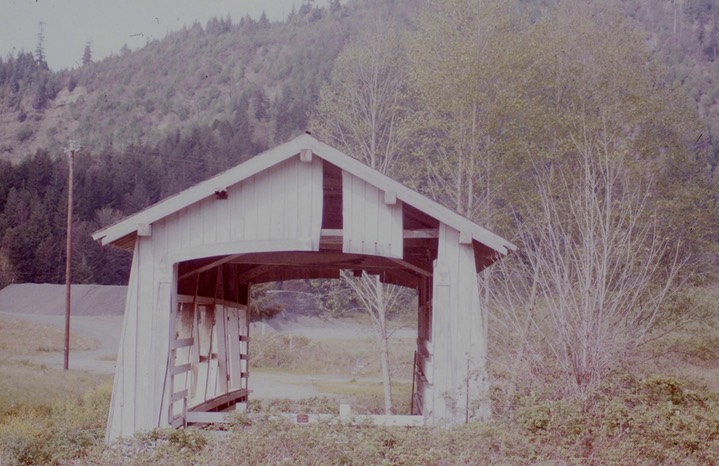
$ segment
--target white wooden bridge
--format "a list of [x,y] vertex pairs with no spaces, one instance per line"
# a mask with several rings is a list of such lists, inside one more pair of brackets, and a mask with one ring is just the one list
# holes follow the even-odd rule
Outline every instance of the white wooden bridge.
[[100,243],[134,251],[123,330],[107,431],[107,440],[162,426],[180,426],[217,417],[212,415],[248,401],[250,343],[248,309],[252,284],[302,278],[337,278],[341,269],[378,274],[383,282],[414,288],[419,294],[417,354],[412,412],[428,424],[464,422],[468,418],[488,418],[490,411],[486,370],[487,326],[485,312],[480,308],[476,273],[515,249],[512,244],[459,215],[310,136],[305,134],[93,234]]

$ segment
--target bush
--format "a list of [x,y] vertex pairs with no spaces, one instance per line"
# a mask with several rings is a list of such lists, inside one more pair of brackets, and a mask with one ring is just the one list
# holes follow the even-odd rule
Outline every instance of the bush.
[[543,461],[565,461],[581,463],[622,464],[631,462],[637,464],[717,464],[719,460],[719,398],[716,394],[669,377],[655,376],[641,379],[625,374],[610,379],[584,399],[574,401],[539,398],[531,394],[519,397],[513,422],[506,425],[509,431],[519,428],[531,444],[534,458]]

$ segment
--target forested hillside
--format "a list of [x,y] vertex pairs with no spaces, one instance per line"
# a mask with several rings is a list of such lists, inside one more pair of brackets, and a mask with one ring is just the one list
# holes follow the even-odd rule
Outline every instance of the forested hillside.
[[75,165],[75,280],[82,283],[126,283],[130,258],[120,252],[100,248],[88,237],[89,233],[307,130],[307,116],[332,68],[334,59],[353,32],[378,14],[408,18],[414,2],[380,2],[370,8],[366,1],[342,5],[336,0],[327,7],[314,7],[307,2],[281,22],[270,23],[266,17],[217,18],[168,35],[136,52],[125,50],[96,64],[88,60],[81,68],[57,72],[48,71],[47,64],[27,52],[0,60],[0,242],[0,286],[12,282],[63,282],[64,273],[64,245],[67,162],[63,152],[71,137],[82,146]]
[[[474,197],[510,180],[482,178],[482,172],[533,171],[526,151],[542,149],[541,138],[565,125],[550,99],[560,99],[564,87],[577,85],[572,67],[550,70],[553,48],[576,42],[568,61],[582,56],[580,46],[621,47],[616,42],[586,43],[570,35],[557,39],[550,21],[538,41],[553,37],[561,42],[540,47],[511,48],[525,31],[555,5],[553,1],[521,2],[529,20],[524,27],[510,15],[494,17],[514,34],[489,38],[480,51],[439,49],[444,61],[426,61],[419,51],[452,46],[419,18],[429,3],[418,0],[355,0],[318,7],[308,2],[279,23],[264,18],[218,18],[180,30],[137,51],[122,50],[116,55],[95,63],[87,53],[80,69],[49,71],[43,58],[24,52],[0,61],[0,285],[12,282],[62,282],[64,274],[64,234],[67,164],[63,151],[71,137],[83,147],[76,160],[75,281],[98,283],[124,283],[130,259],[121,252],[98,248],[88,236],[93,231],[306,130],[323,86],[328,86],[337,56],[350,42],[380,23],[403,35],[424,27],[426,42],[414,41],[408,56],[414,70],[402,78],[412,83],[403,94],[411,120],[407,121],[409,140],[402,151],[436,168],[426,169],[403,158],[395,175],[506,236],[514,236],[511,221],[524,213],[507,208],[523,194],[512,186],[498,195],[472,200],[437,188],[444,183],[456,184],[454,167],[442,151],[460,154],[464,143],[436,145],[432,141],[467,136],[473,123],[453,135],[452,121],[430,126],[455,111],[449,92],[457,99],[481,99],[492,94],[492,105],[481,104],[476,115],[491,135],[513,135],[481,142],[486,154],[510,154],[501,158],[484,157],[485,166],[464,170],[468,175],[461,183]],[[620,89],[621,79],[586,81],[598,91],[583,103],[609,101],[619,111],[653,93],[643,85],[654,78],[658,97],[617,115],[616,125],[643,124],[642,140],[654,153],[666,211],[687,213],[680,221],[671,216],[673,230],[694,229],[704,245],[714,241],[715,170],[718,157],[719,114],[716,51],[719,28],[719,7],[715,0],[666,1],[658,0],[617,2],[639,38],[641,53],[620,55],[592,66],[626,66],[623,70],[605,69],[631,85],[637,65],[644,81],[632,88]],[[462,54],[481,53],[487,73],[470,82],[461,77]],[[555,79],[543,101],[538,90],[550,76]],[[658,163],[660,151],[671,151],[674,163]],[[655,126],[651,130],[643,123],[653,114]],[[532,101],[506,97],[532,95]],[[664,105],[657,99],[672,95]],[[521,137],[537,144],[518,143]]]

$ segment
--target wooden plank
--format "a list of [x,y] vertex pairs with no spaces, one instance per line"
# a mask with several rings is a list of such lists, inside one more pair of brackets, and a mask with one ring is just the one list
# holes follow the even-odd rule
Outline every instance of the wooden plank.
[[192,364],[188,363],[184,364],[182,364],[178,366],[173,366],[170,368],[170,372],[172,376],[179,374],[187,372],[191,370],[192,368]]
[[186,422],[189,424],[214,424],[218,423],[229,422],[227,420],[229,413],[223,412],[212,412],[192,411],[188,411],[186,417]]
[[151,224],[145,223],[141,223],[137,225],[137,236],[140,237],[148,237],[152,236],[152,231]]
[[306,215],[304,203],[311,202],[311,199],[302,199],[300,196],[300,165],[304,165],[291,159],[282,163],[286,166],[284,172],[284,188],[280,191],[283,195],[284,204],[283,207],[283,231],[281,236],[287,238],[291,238],[299,236],[311,236],[311,230],[303,231],[300,230],[299,217]]
[[218,390],[218,359],[216,355],[217,341],[218,336],[216,322],[211,329],[211,340],[210,351],[207,362],[208,369],[208,373],[206,381],[206,386],[207,388],[205,400],[213,399],[220,393]]
[[184,250],[190,246],[195,246],[203,243],[203,231],[201,219],[202,217],[202,211],[203,205],[199,202],[192,205],[185,211],[185,221],[189,224],[190,244],[187,246],[183,246]]
[[170,402],[173,403],[182,400],[188,396],[188,390],[186,389],[181,390],[181,391],[174,393],[170,396]]
[[198,303],[192,303],[193,309],[192,317],[193,321],[192,330],[192,336],[194,340],[194,343],[190,350],[189,361],[192,365],[192,369],[188,383],[190,391],[189,399],[194,399],[198,397],[199,383],[198,383],[200,367],[200,353],[201,347],[199,323],[200,323],[200,309]]
[[186,273],[179,277],[179,281],[189,277],[212,269],[218,267],[223,264],[230,262],[238,257],[241,257],[242,254],[236,254],[234,255],[228,255],[220,259],[214,261],[199,268]]
[[243,218],[243,232],[242,239],[245,241],[258,240],[256,226],[258,219],[257,200],[257,181],[255,175],[243,182],[242,196],[243,198],[243,208],[242,212]]
[[227,337],[227,331],[226,327],[227,321],[225,306],[219,305],[215,307],[216,323],[216,350],[218,358],[217,385],[217,393],[223,393],[228,391],[229,374],[228,371]]
[[[380,200],[382,192],[375,187],[358,178],[354,177],[358,185],[362,187],[358,192],[358,194],[362,193],[361,198],[358,198],[362,204],[360,208],[364,214],[362,241],[363,245],[363,251],[368,254],[387,256],[389,252],[389,245],[379,243],[381,239],[380,232],[380,214],[385,212],[380,208],[385,206]],[[386,231],[387,225],[384,225],[383,231]]]
[[299,159],[302,162],[312,162],[312,150],[310,149],[301,149]]
[[208,397],[209,373],[209,363],[211,351],[211,344],[214,315],[212,308],[207,306],[198,306],[198,336],[197,340],[198,356],[196,365],[197,367],[197,374],[195,378],[196,388],[194,392],[193,400],[195,399],[206,400]]
[[194,412],[211,411],[221,406],[234,403],[238,401],[246,399],[248,394],[248,390],[244,389],[235,390],[225,394],[220,395],[190,407],[190,412]]
[[[439,235],[439,229],[433,229],[403,230],[403,239],[437,239]],[[337,238],[341,239],[344,234],[344,229],[321,229],[321,237],[329,240],[332,239]]]
[[186,295],[179,295],[178,293],[177,297],[178,303],[182,304],[186,304],[193,303],[195,299],[194,296]]
[[368,423],[379,426],[391,426],[414,427],[421,427],[427,425],[424,416],[418,415],[354,415],[353,418],[354,424],[359,425],[364,425]]
[[188,347],[194,345],[194,338],[190,337],[186,338],[183,338],[172,341],[170,345],[170,349],[172,350],[180,348]]
[[241,379],[240,375],[241,369],[241,345],[239,331],[239,315],[240,309],[230,307],[226,308],[228,317],[227,330],[228,365],[230,390],[241,389]]
[[[170,346],[171,353],[169,361],[172,365],[190,364],[192,366],[192,354],[195,341],[193,334],[195,325],[195,318],[194,313],[195,305],[191,302],[180,303],[176,297],[176,303],[175,305],[178,310],[174,319],[175,327],[170,333],[171,337]],[[192,367],[189,372],[173,375],[169,375],[169,392],[172,393],[179,387],[188,390],[192,386]],[[170,406],[171,411],[170,416],[175,415],[174,406]]]
[[294,413],[281,413],[279,417],[298,424],[315,424],[319,422],[344,422],[353,425],[365,425],[370,424],[378,426],[392,426],[415,427],[421,427],[426,425],[425,417],[418,415],[362,415],[352,414],[345,419],[333,414],[316,414]]
[[136,247],[130,271],[122,329],[118,353],[117,367],[115,374],[105,437],[108,442],[119,437],[134,434],[134,410],[133,406],[134,400],[134,379],[129,376],[133,371],[134,358],[131,353],[134,351],[136,334],[134,334],[136,313],[136,303],[138,264],[134,257],[138,252]]
[[170,427],[177,429],[185,426],[185,419],[181,416],[175,418],[170,421]]
[[259,173],[255,176],[256,194],[253,208],[256,212],[256,221],[254,225],[255,229],[255,238],[260,239],[271,239],[272,200],[276,197],[268,178],[269,174],[267,170]]
[[271,271],[278,266],[270,264],[266,264],[264,265],[259,265],[250,269],[245,272],[238,274],[237,279],[237,283],[249,283],[253,281],[257,277]]
[[219,243],[218,238],[218,202],[215,200],[214,195],[200,201],[202,214],[199,220],[197,219],[202,227],[202,244],[215,244]]
[[230,239],[233,241],[239,241],[245,238],[243,235],[244,231],[243,202],[244,198],[243,191],[243,182],[239,182],[228,187],[228,193],[229,207],[228,205],[229,217],[225,220],[229,233]]
[[169,251],[168,256],[169,262],[173,263],[202,258],[217,256],[224,256],[236,254],[254,253],[260,251],[268,252],[279,251],[312,251],[319,238],[319,233],[316,239],[308,238],[287,238],[271,240],[259,240],[255,239],[251,240],[227,243],[207,244],[197,244],[177,250]]
[[464,245],[468,244],[472,244],[472,237],[471,232],[467,231],[461,231],[459,235],[459,244],[463,244]]
[[269,231],[262,237],[273,239],[280,239],[286,237],[284,229],[284,218],[286,214],[285,208],[286,202],[285,196],[286,192],[285,190],[291,188],[287,185],[288,169],[285,162],[267,170],[265,180],[269,194],[269,201],[270,207],[267,226]]
[[404,231],[403,210],[403,206],[401,201],[389,206],[390,218],[390,226],[388,229],[390,233],[390,256],[401,259],[404,258]]
[[[323,212],[323,199],[324,195],[323,186],[323,163],[320,158],[315,158],[311,166],[311,170],[309,174],[303,177],[300,181],[300,187],[305,183],[305,179],[309,180],[310,194],[308,198],[310,201],[309,209],[305,210],[309,213],[309,235],[313,240],[313,250],[319,250],[319,237],[322,224]],[[300,215],[299,218],[305,218],[307,215]]]
[[139,252],[138,259],[139,263],[137,303],[137,315],[135,332],[137,337],[133,356],[135,360],[134,384],[135,396],[135,429],[157,424],[157,412],[154,405],[154,373],[160,373],[164,377],[164,370],[167,361],[157,368],[153,363],[154,347],[153,349],[154,332],[153,320],[158,285],[157,280],[158,276],[155,261],[156,253],[161,253],[154,245],[153,237],[139,239],[137,243]]

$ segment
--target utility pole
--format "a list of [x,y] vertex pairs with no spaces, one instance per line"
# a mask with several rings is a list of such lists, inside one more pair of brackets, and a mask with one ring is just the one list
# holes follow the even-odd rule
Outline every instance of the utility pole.
[[71,269],[72,247],[72,229],[73,207],[73,169],[75,153],[80,149],[75,143],[71,141],[68,148],[64,151],[68,154],[68,195],[67,218],[66,249],[66,296],[64,357],[64,370],[69,370],[70,331],[71,293]]

